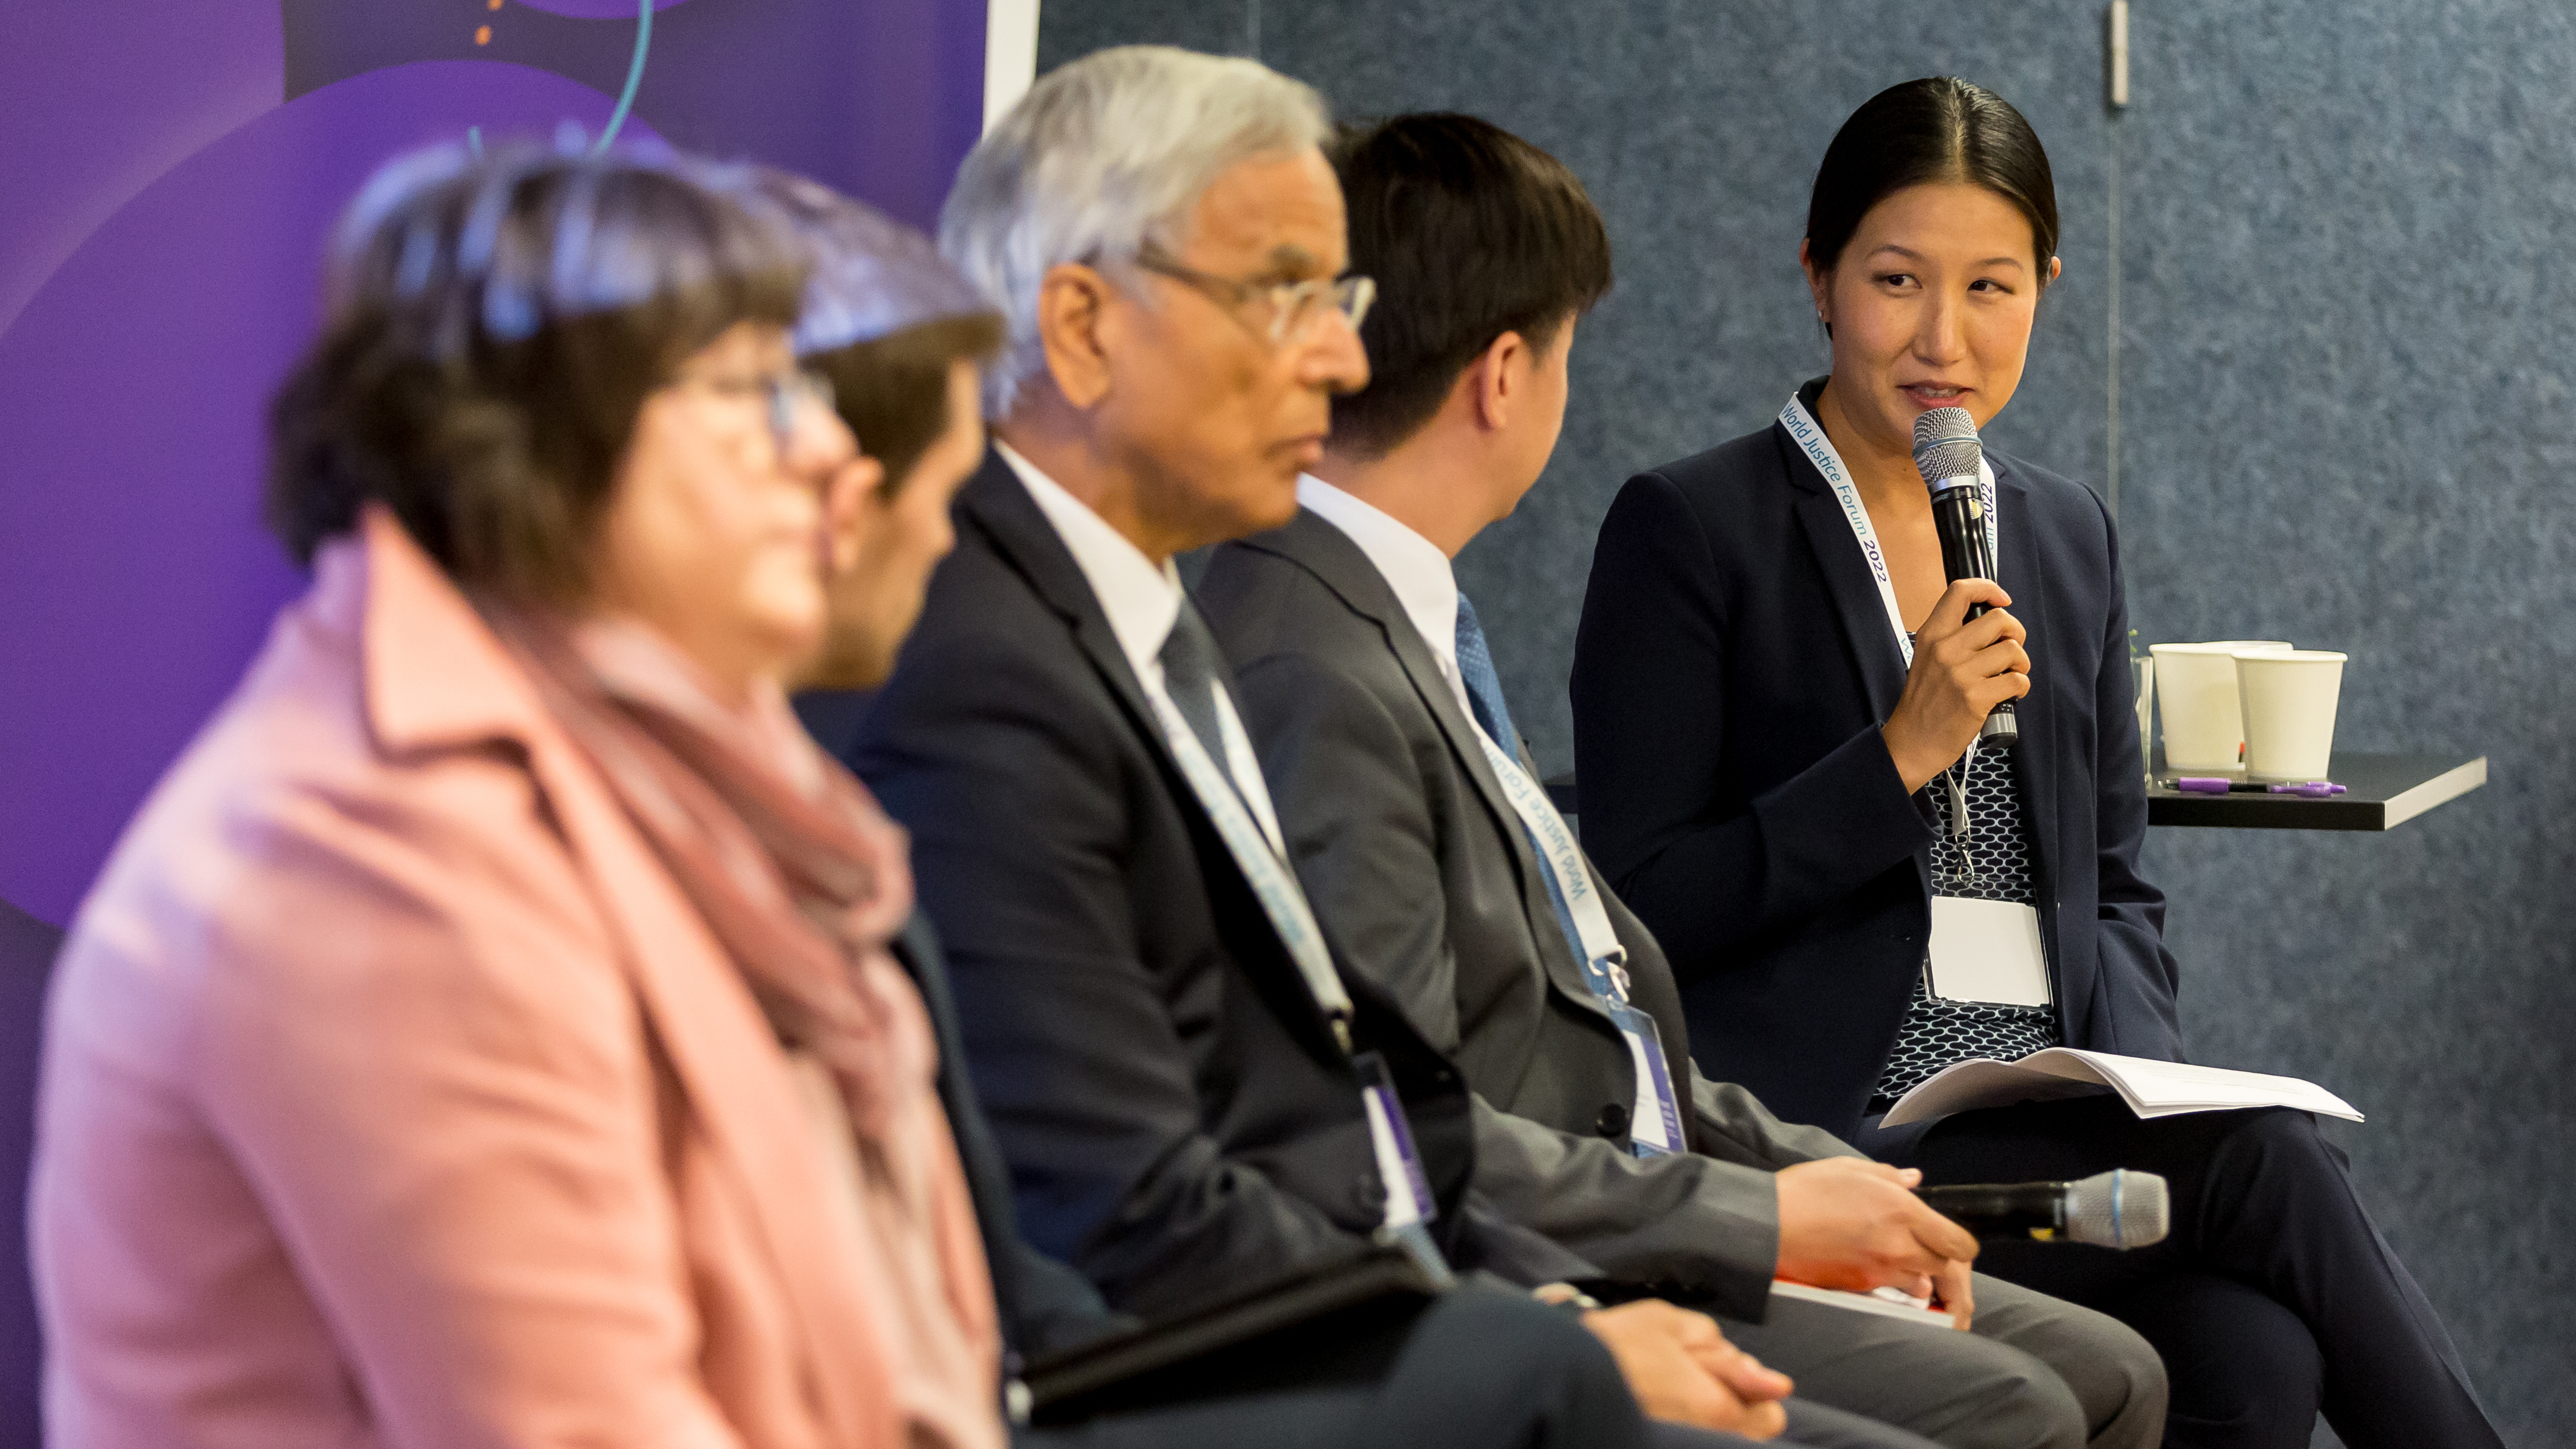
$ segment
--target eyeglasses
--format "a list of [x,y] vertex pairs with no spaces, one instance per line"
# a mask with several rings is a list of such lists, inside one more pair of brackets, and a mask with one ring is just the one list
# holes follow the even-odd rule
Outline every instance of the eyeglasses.
[[804,370],[758,376],[697,374],[676,378],[674,386],[701,385],[721,398],[741,402],[757,401],[762,409],[768,430],[780,459],[789,455],[796,436],[800,407],[810,405],[828,413],[836,408],[836,393],[830,377],[818,371]]
[[1139,267],[1193,287],[1249,322],[1246,313],[1266,309],[1268,320],[1254,325],[1273,347],[1304,339],[1328,309],[1341,315],[1355,333],[1375,300],[1376,284],[1369,276],[1353,276],[1272,284],[1250,282],[1199,271],[1148,247],[1138,251],[1134,261]]

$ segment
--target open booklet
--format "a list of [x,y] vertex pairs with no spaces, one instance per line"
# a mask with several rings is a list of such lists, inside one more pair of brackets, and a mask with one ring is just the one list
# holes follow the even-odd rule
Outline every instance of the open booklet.
[[1772,1295],[1798,1298],[1839,1308],[1912,1322],[1928,1327],[1955,1328],[1955,1314],[1930,1306],[1929,1300],[1915,1298],[1896,1289],[1884,1288],[1867,1293],[1822,1288],[1776,1278],[1771,1287]]
[[2063,1048],[2048,1048],[2010,1063],[1978,1057],[1951,1065],[1905,1094],[1882,1120],[1885,1128],[1933,1120],[1963,1111],[2094,1093],[2106,1088],[2118,1093],[2141,1119],[2203,1111],[2285,1106],[2360,1122],[2364,1116],[2335,1094],[2302,1079]]

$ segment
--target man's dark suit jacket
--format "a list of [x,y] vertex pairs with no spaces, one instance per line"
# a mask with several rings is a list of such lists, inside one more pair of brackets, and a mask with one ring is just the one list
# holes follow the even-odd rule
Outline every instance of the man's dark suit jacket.
[[956,1144],[983,1240],[1004,1343],[1011,1354],[1024,1358],[1060,1350],[1132,1325],[1135,1321],[1110,1310],[1092,1285],[1071,1267],[1032,1248],[1018,1232],[1008,1171],[971,1083],[954,999],[935,931],[926,917],[916,914],[893,944],[893,955],[913,980],[922,997],[939,1054],[937,1089]]
[[1777,1257],[1777,1168],[1850,1149],[1813,1128],[1786,1128],[1740,1089],[1709,1083],[1690,1070],[1688,1030],[1670,971],[1654,938],[1609,891],[1603,901],[1629,956],[1633,1001],[1657,1019],[1693,1153],[1643,1161],[1628,1152],[1637,1074],[1625,1040],[1591,991],[1550,903],[1539,862],[1435,657],[1368,554],[1331,522],[1304,510],[1288,526],[1215,551],[1199,587],[1203,610],[1238,672],[1241,698],[1295,863],[1323,926],[1346,958],[1385,988],[1501,1115],[1478,1139],[1486,1161],[1479,1185],[1528,1222],[1620,1276],[1665,1282],[1759,1320]]
[[[1905,789],[1878,731],[1901,695],[1905,670],[1873,578],[1830,487],[1779,425],[1630,479],[1610,509],[1594,555],[1571,681],[1583,839],[1670,954],[1702,1066],[1748,1086],[1783,1116],[1854,1134],[1908,1007],[1928,943],[1932,823]],[[2035,846],[2035,889],[2066,1043],[2155,1059],[2180,1059],[2175,962],[2161,942],[2163,898],[2137,868],[2146,819],[2118,553],[2107,510],[2087,488],[1990,450],[2002,527],[1998,573],[2028,636],[2033,692],[2018,705],[2021,742],[2013,754]]]
[[[866,719],[850,762],[910,834],[921,903],[944,941],[970,1072],[1012,1175],[1021,1229],[1041,1252],[1074,1265],[1119,1308],[1150,1314],[1365,1240],[1382,1220],[1384,1197],[1354,1072],[1247,884],[1171,758],[1146,697],[1076,561],[1008,466],[994,453],[958,497],[958,547],[934,574],[923,616]],[[1440,1212],[1433,1233],[1461,1267],[1493,1266],[1525,1282],[1598,1271],[1493,1217],[1467,1195],[1475,1161],[1468,1095],[1457,1071],[1364,979],[1348,973],[1357,1047],[1382,1053],[1406,1107]]]

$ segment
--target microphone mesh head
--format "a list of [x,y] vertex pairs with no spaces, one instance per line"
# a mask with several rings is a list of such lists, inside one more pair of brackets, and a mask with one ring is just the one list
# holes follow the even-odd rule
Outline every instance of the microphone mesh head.
[[1932,409],[1917,416],[1913,432],[1913,456],[1926,484],[1937,488],[1944,480],[1976,476],[1982,456],[1981,443],[1970,415],[1961,407]]
[[2163,1240],[2169,1232],[2168,1183],[2160,1175],[2121,1168],[2071,1183],[2067,1201],[2067,1237],[2073,1241],[2120,1249],[2144,1247]]

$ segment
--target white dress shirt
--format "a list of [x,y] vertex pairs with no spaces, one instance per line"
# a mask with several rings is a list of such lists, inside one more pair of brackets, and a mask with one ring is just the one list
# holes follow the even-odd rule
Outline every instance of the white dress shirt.
[[[1140,549],[1009,445],[996,438],[993,444],[1073,555],[1142,687],[1168,705],[1170,700],[1160,653],[1175,625],[1184,595],[1177,572],[1168,560],[1158,568]],[[1226,687],[1216,689],[1216,708],[1228,771],[1272,848],[1285,857],[1283,838],[1258,760]]]
[[1346,534],[1363,552],[1389,584],[1408,618],[1430,649],[1463,714],[1473,725],[1477,719],[1458,668],[1456,636],[1459,594],[1450,559],[1437,545],[1380,509],[1313,475],[1301,475],[1298,488],[1299,502]]

